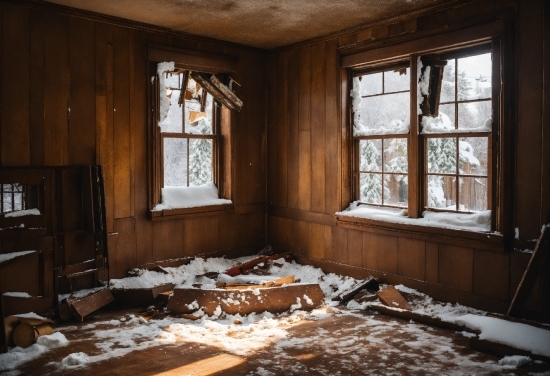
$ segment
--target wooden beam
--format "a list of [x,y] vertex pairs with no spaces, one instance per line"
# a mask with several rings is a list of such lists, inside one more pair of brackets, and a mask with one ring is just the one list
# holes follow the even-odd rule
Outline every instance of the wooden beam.
[[527,299],[550,254],[550,231],[547,226],[543,226],[541,233],[536,245],[533,253],[513,298],[507,313],[507,316],[514,316],[518,315],[520,310]]

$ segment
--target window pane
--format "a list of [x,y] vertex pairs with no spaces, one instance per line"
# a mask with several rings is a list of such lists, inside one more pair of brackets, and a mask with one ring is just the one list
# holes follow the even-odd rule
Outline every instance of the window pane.
[[460,174],[479,175],[487,176],[488,156],[488,137],[469,137],[467,138],[460,138],[459,143],[459,164]]
[[367,97],[362,99],[361,108],[361,117],[363,125],[367,130],[374,131],[378,134],[407,133],[409,128],[410,118],[410,93],[402,93],[390,94],[372,97]]
[[458,84],[458,100],[466,100],[487,98],[491,98],[492,63],[491,53],[484,54],[458,59],[457,64],[458,74],[457,78]]
[[181,82],[181,75],[169,75],[165,80],[165,91],[161,90],[161,95],[166,95],[170,101],[170,106],[166,117],[163,121],[159,123],[162,132],[181,133],[182,131],[182,107],[180,107],[178,103],[181,92],[180,90],[172,90],[175,89],[180,88]]
[[401,70],[402,74],[398,71],[390,71],[384,72],[384,92],[386,93],[409,90],[410,88],[410,71],[407,66],[406,70]]
[[456,173],[456,138],[429,138],[427,143],[428,145],[427,151],[428,155],[428,167],[427,169],[429,173]]
[[456,178],[452,176],[427,176],[427,183],[428,190],[427,207],[456,210],[456,185],[455,187]]
[[459,190],[460,190],[459,211],[482,211],[487,209],[487,178],[474,177],[461,177],[459,181],[460,185]]
[[470,129],[477,128],[482,131],[491,131],[492,104],[492,100],[468,103],[458,103],[458,129]]
[[360,91],[362,96],[369,95],[381,94],[383,87],[382,83],[383,73],[376,73],[374,74],[368,74],[361,77],[361,89]]
[[447,65],[444,67],[440,100],[441,103],[448,102],[455,102],[455,61],[456,60],[452,59],[447,61]]
[[391,172],[408,172],[407,145],[407,139],[403,138],[397,138],[395,139],[383,139],[384,147],[384,171]]
[[173,186],[187,186],[187,139],[171,138],[164,138],[164,187]]
[[391,205],[402,206],[406,206],[408,202],[408,179],[407,175],[386,174],[384,177],[384,204]]
[[382,204],[382,178],[381,174],[360,173],[360,201],[367,203],[378,204]]
[[196,95],[197,97],[190,100],[186,100],[186,107],[185,130],[186,133],[197,134],[212,134],[212,120],[213,98],[209,93],[206,97],[205,111],[201,111],[200,102],[202,99],[203,92],[201,88]]
[[189,174],[190,185],[193,186],[206,184],[207,182],[212,181],[212,140],[208,139],[190,139]]
[[374,139],[372,140],[359,140],[360,145],[359,149],[360,171],[381,171],[382,155],[382,139]]
[[[448,120],[449,120],[448,123],[451,124],[453,130],[455,127],[455,105],[454,103],[452,104],[444,104],[439,106],[439,116],[447,116]],[[446,119],[444,123],[447,123]],[[442,131],[444,130],[443,128]]]
[[4,193],[3,196],[3,212],[10,212],[13,210],[12,205],[12,200],[11,193]]

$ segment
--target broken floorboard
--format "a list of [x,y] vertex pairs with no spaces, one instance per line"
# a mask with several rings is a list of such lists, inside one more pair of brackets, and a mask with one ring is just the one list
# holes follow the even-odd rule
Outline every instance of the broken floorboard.
[[296,284],[287,286],[240,290],[226,290],[218,289],[206,290],[194,288],[177,288],[169,299],[167,309],[173,314],[190,314],[202,308],[203,312],[211,316],[219,306],[223,312],[230,314],[249,314],[254,312],[259,313],[264,312],[279,313],[287,311],[293,307],[300,310],[311,310],[319,306],[324,300],[323,292],[318,284]]

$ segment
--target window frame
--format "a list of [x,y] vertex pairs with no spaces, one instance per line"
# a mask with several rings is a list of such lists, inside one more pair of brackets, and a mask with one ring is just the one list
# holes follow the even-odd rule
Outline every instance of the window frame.
[[[344,47],[340,48],[343,77],[347,77],[343,90],[342,106],[348,110],[342,126],[347,128],[343,131],[343,149],[348,150],[350,162],[343,161],[342,169],[350,178],[342,180],[342,190],[349,193],[350,203],[358,196],[354,185],[355,151],[353,132],[353,118],[349,94],[353,77],[356,72],[365,71],[371,67],[382,68],[405,59],[410,60],[411,82],[416,83],[411,88],[411,118],[408,147],[409,159],[409,195],[408,216],[412,218],[420,218],[424,210],[425,174],[425,161],[417,156],[425,156],[425,139],[434,135],[421,135],[419,109],[417,114],[417,94],[416,90],[418,57],[457,53],[491,44],[493,56],[493,91],[492,95],[493,107],[492,140],[489,145],[488,153],[492,159],[490,171],[492,184],[488,192],[488,197],[492,197],[489,209],[492,209],[490,233],[482,233],[466,230],[454,230],[428,227],[420,224],[407,225],[367,219],[336,215],[336,224],[343,227],[356,229],[377,228],[383,231],[397,231],[407,233],[415,238],[437,240],[448,242],[451,236],[454,244],[475,245],[480,248],[501,251],[513,243],[513,197],[512,166],[514,151],[512,140],[513,98],[511,89],[514,81],[513,64],[507,57],[511,56],[512,37],[509,31],[511,21],[503,17],[495,20],[461,29],[451,30],[443,34],[425,36],[419,40],[390,41],[381,47],[377,42],[362,45],[360,49]],[[348,206],[349,202],[342,201],[342,209]],[[416,183],[411,183],[411,175],[415,179]],[[460,134],[448,134],[450,138]]]
[[148,193],[148,218],[154,221],[161,220],[234,213],[234,203],[184,208],[175,208],[159,210],[152,210],[161,200],[161,191],[164,185],[164,157],[163,142],[166,137],[172,137],[192,139],[208,138],[213,140],[213,155],[212,180],[218,188],[218,197],[233,200],[233,171],[232,130],[235,119],[233,112],[226,107],[213,105],[213,134],[204,136],[196,134],[186,134],[184,127],[181,133],[162,133],[158,124],[158,119],[160,100],[160,91],[157,70],[157,64],[164,61],[174,61],[176,69],[212,74],[223,77],[237,72],[237,57],[230,55],[224,55],[192,50],[183,50],[164,45],[150,44],[148,50],[147,81],[151,83],[148,92]]

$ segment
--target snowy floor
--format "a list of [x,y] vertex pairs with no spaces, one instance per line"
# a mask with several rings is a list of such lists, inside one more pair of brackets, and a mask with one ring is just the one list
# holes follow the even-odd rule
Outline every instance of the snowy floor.
[[[529,374],[550,375],[550,366],[544,363],[531,361],[524,357],[508,357],[503,360],[467,349],[468,333],[453,332],[392,318],[365,310],[367,304],[360,305],[352,301],[347,307],[336,306],[329,298],[354,282],[351,278],[325,274],[317,268],[281,262],[282,266],[271,268],[274,275],[294,275],[304,283],[319,282],[325,294],[325,305],[311,312],[296,311],[281,315],[264,314],[241,316],[203,317],[195,321],[160,314],[147,323],[137,316],[137,310],[115,311],[104,311],[80,324],[71,323],[57,326],[55,335],[41,337],[37,343],[26,349],[12,348],[8,354],[0,354],[0,373],[8,375],[29,374],[94,374],[145,375],[169,374],[285,375],[313,374],[318,375],[346,375],[369,374],[379,375],[430,374],[438,375],[507,374]],[[155,283],[155,279],[171,279],[179,284],[187,285],[194,280],[194,276],[209,271],[220,271],[236,264],[234,260],[216,259],[198,260],[179,268],[168,268],[171,274],[154,276],[149,272],[142,274],[142,284]],[[464,306],[434,302],[430,297],[398,285],[416,312],[436,315],[451,320],[469,315],[485,314]],[[138,283],[138,279],[131,281],[114,281],[114,284]]]

